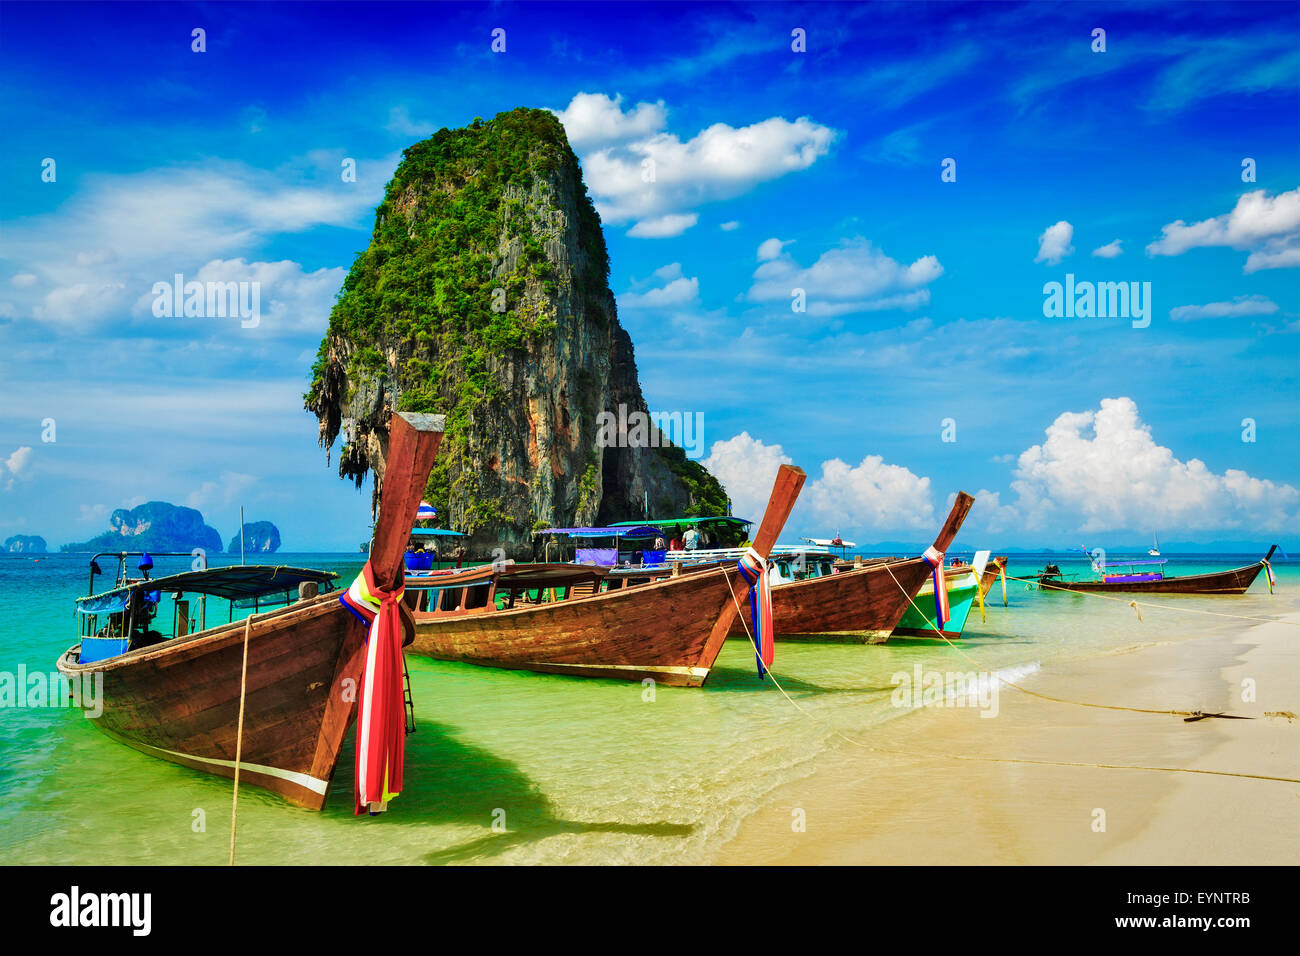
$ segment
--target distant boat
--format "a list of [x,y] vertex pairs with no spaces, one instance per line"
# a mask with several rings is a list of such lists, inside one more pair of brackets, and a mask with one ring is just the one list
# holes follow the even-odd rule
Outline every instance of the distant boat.
[[1158,545],[1158,539],[1154,531],[1153,533],[1153,547],[1149,549],[1148,554],[1153,557],[1160,557],[1161,555]]
[[[1271,559],[1278,546],[1273,544],[1264,559],[1251,565],[1220,571],[1194,575],[1166,577],[1162,570],[1168,559],[1150,560],[1123,560],[1100,566],[1094,563],[1093,568],[1100,580],[1076,581],[1062,574],[1058,565],[1050,564],[1038,575],[1038,586],[1044,590],[1133,592],[1138,593],[1244,594]],[[1120,569],[1119,573],[1109,573],[1112,568]]]
[[[355,720],[357,704],[346,688],[360,686],[365,676],[367,630],[340,601],[340,592],[321,594],[298,585],[330,585],[335,573],[270,566],[238,566],[190,571],[154,579],[146,577],[152,561],[141,557],[141,577],[127,577],[123,552],[113,588],[93,593],[98,566],[92,561],[90,595],[77,601],[82,638],[57,661],[58,670],[76,683],[88,675],[102,675],[102,712],[91,720],[109,736],[143,753],[222,777],[234,777],[241,699],[241,675],[247,646],[240,780],[277,793],[292,803],[315,811],[323,807],[348,727]],[[441,417],[403,413],[392,416],[388,461],[370,565],[375,581],[400,581],[404,546],[442,434]],[[230,601],[229,621],[207,626],[208,597]],[[170,626],[156,615],[163,593],[175,595]],[[234,608],[252,606],[254,614],[245,620],[233,620]]]

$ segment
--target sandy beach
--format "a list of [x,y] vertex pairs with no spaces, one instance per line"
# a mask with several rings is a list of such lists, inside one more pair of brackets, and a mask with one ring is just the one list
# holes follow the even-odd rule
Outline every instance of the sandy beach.
[[[1096,657],[1049,665],[1016,682],[1039,693],[1076,700],[1149,709],[1220,712],[1256,718],[1252,720],[1206,719],[1190,723],[1179,717],[1050,702],[1003,686],[993,719],[971,708],[927,707],[892,721],[860,742],[906,754],[885,754],[844,743],[809,776],[779,788],[710,861],[725,864],[1293,864],[1300,839],[1300,783],[1194,773],[1102,768],[1096,764],[1193,769],[1300,779],[1300,719],[1272,715],[1300,712],[1300,613],[1284,622],[1261,624],[1210,637],[1130,644]],[[947,755],[1069,762],[1079,767],[955,758]],[[1255,701],[1242,700],[1246,680],[1255,681]],[[968,665],[948,649],[955,667]]]

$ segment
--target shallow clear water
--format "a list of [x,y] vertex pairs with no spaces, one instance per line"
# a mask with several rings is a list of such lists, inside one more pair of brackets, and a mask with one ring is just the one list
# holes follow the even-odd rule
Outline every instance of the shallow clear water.
[[[353,818],[350,739],[324,812],[297,809],[253,787],[240,788],[238,859],[244,863],[580,862],[702,862],[777,786],[810,773],[819,756],[837,745],[831,727],[860,739],[887,739],[888,723],[909,713],[891,705],[892,675],[914,668],[969,671],[976,667],[1024,675],[1027,682],[1065,658],[1109,653],[1138,644],[1244,631],[1254,622],[1216,614],[1274,618],[1296,610],[1300,568],[1279,564],[1277,595],[1270,595],[1262,575],[1244,598],[1149,596],[1143,600],[1176,609],[1145,608],[1141,623],[1127,601],[1031,590],[1012,580],[1005,609],[995,584],[984,623],[974,610],[961,646],[975,663],[940,642],[897,638],[882,646],[778,642],[775,673],[787,691],[818,720],[796,711],[768,682],[758,681],[746,643],[729,641],[704,688],[659,688],[648,701],[640,684],[533,674],[410,658],[418,732],[407,739],[406,790],[381,818]],[[148,757],[107,739],[75,710],[0,708],[0,863],[225,863],[228,851],[232,784]],[[0,625],[0,672],[52,672],[58,655],[77,640],[72,601],[86,590],[86,556],[0,556],[0,594],[7,595]],[[344,582],[359,571],[364,555],[276,554],[273,562],[340,571]],[[1246,564],[1258,556],[1171,557],[1166,573],[1186,574]],[[1009,571],[1026,576],[1046,563],[1043,555],[1014,555]],[[183,559],[159,559],[155,576],[184,569]],[[1052,555],[1063,571],[1086,572],[1086,563]]]

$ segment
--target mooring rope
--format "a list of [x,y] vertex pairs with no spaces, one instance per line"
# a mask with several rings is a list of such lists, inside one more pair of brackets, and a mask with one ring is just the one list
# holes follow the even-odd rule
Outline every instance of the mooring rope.
[[229,865],[233,866],[235,860],[237,812],[240,766],[242,755],[242,739],[244,720],[246,692],[246,678],[249,640],[251,631],[252,615],[245,622],[240,687],[240,693],[237,732],[237,742],[235,759],[229,861]]
[[1025,582],[1029,584],[1037,584],[1039,588],[1060,591],[1124,603],[1136,608],[1145,607],[1222,617],[1266,623],[1276,623],[1300,626],[1300,621],[1291,620],[1286,618],[1267,618],[1213,611],[1202,609],[1159,604],[1148,602],[1140,602],[1135,599],[1130,600],[1088,590],[1076,590],[1066,587],[1043,583],[1034,578],[1024,578],[1008,575],[1008,579]]
[[[854,739],[801,706],[781,685],[772,669],[768,667],[767,675],[784,698],[798,711],[827,729],[830,733],[849,744],[862,749],[886,755],[897,756],[1054,766],[1214,775],[1285,782],[1300,784],[1300,779],[1229,771],[1186,768],[1076,762],[1026,758],[904,750],[895,748],[882,748]],[[754,643],[729,577],[724,569],[719,568],[727,582],[737,612],[751,645]],[[1139,709],[1118,707],[1113,709],[1136,710],[1155,713],[1176,713],[1171,711],[1143,711]],[[915,602],[908,596],[909,603],[915,608]],[[1010,685],[1022,690],[1017,684]],[[1089,705],[1103,707],[1109,705]]]

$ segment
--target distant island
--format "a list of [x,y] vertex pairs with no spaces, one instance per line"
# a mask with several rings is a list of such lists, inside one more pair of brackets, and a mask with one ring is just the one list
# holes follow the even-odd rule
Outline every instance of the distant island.
[[[281,544],[280,534],[277,527],[269,521],[258,521],[245,524],[243,549],[245,553],[273,553],[277,551]],[[238,554],[241,550],[240,535],[236,533],[231,539],[227,548],[227,553]]]
[[222,543],[217,531],[205,523],[202,515],[198,510],[161,501],[151,501],[131,509],[115,509],[110,517],[109,530],[85,542],[64,544],[60,550],[66,552],[134,551],[187,552],[199,547],[210,553],[221,553]]
[[43,537],[35,535],[15,535],[6,539],[3,543],[3,550],[10,553],[20,553],[43,554],[47,552],[47,544]]

